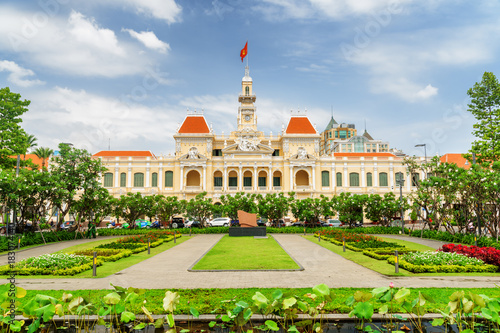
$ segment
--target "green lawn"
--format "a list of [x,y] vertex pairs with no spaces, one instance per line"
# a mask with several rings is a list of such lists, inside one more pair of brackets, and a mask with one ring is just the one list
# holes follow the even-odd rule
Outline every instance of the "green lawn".
[[[379,260],[366,256],[361,252],[357,252],[346,249],[346,252],[343,252],[343,247],[324,240],[318,242],[318,238],[311,235],[312,236],[303,236],[307,239],[345,258],[365,267],[384,275],[393,276],[500,276],[500,273],[412,273],[399,267],[399,273],[396,274],[394,265],[389,264],[386,260]],[[392,239],[393,238],[378,237],[386,241],[393,242],[403,245],[411,249],[421,251],[435,251],[434,249],[429,247],[408,241]]]
[[271,235],[266,238],[242,237],[230,237],[226,235],[191,269],[196,270],[257,270],[280,269],[300,269],[299,265],[289,256],[275,240]]
[[[139,263],[144,260],[148,259],[155,255],[167,250],[191,238],[187,236],[184,236],[177,239],[175,244],[172,239],[172,241],[164,243],[157,247],[150,249],[150,254],[148,254],[147,250],[113,262],[104,262],[102,266],[97,267],[97,276],[94,278],[102,278],[116,273],[122,270]],[[93,278],[91,269],[86,271],[72,276],[37,275],[26,276],[18,275],[17,274],[16,279],[39,279],[76,278]],[[107,239],[105,240],[98,240],[94,242],[91,242],[70,247],[60,252],[68,253],[69,252],[91,248],[101,244],[107,243],[117,240],[115,239]],[[8,276],[0,276],[0,279],[6,279]]]

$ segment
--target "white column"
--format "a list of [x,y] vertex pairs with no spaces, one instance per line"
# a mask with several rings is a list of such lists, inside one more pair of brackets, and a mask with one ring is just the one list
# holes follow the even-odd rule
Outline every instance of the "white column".
[[179,187],[181,192],[183,190],[184,176],[184,166],[181,166],[180,169],[181,169],[180,172],[180,185]]
[[119,166],[115,167],[115,178],[114,187],[120,187],[120,178],[119,167],[117,167]]
[[127,182],[127,187],[132,187],[132,169],[129,165],[128,169]]
[[205,191],[207,187],[206,184],[206,166],[203,166],[203,178],[202,187],[202,191]]
[[163,172],[162,163],[160,163],[158,174],[158,187],[159,191],[162,191],[163,185]]
[[150,187],[150,168],[148,168],[150,167],[146,168],[146,174],[145,187],[147,187],[145,188]]
[[228,178],[227,170],[227,166],[224,166],[223,178],[223,182],[222,187],[223,191],[226,191],[227,190]]
[[366,183],[365,170],[364,162],[362,162],[361,165],[361,185],[362,187],[366,187]]
[[344,182],[343,186],[345,187],[349,187],[348,176],[348,169],[347,164],[348,163],[344,162]]
[[391,189],[394,189],[395,184],[394,183],[394,169],[392,163],[390,165],[389,171],[390,169],[389,173],[390,177],[390,182],[389,187],[390,185]]
[[374,187],[378,187],[379,185],[379,179],[378,172],[377,163],[374,163],[374,167],[373,180]]
[[273,184],[272,181],[273,181],[272,174],[272,166],[269,166],[268,169],[268,182],[267,187],[270,192],[272,189]]
[[295,187],[294,180],[293,170],[293,166],[291,164],[290,169],[290,178],[289,187],[289,191],[293,191]]
[[330,175],[331,180],[331,184],[332,184],[331,188],[333,191],[336,187],[337,186],[336,181],[336,174],[335,165],[333,162],[331,169],[331,177]]
[[254,191],[257,191],[258,187],[258,183],[257,166],[254,166]]
[[316,172],[316,167],[314,166],[311,167],[312,175],[312,188],[314,192],[316,188],[315,186],[316,178],[316,176],[315,178]]
[[242,167],[240,164],[239,169],[239,173],[238,190],[241,191],[242,191],[243,185],[243,180]]

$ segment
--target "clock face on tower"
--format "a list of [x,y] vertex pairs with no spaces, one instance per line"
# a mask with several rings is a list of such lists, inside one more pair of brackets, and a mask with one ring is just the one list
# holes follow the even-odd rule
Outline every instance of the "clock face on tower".
[[245,116],[245,121],[250,121],[251,117],[248,115]]

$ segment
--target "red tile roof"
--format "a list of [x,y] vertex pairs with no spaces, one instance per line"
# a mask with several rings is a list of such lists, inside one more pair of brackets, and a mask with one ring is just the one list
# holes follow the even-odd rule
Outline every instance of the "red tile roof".
[[449,153],[440,157],[440,161],[443,162],[451,163],[455,164],[459,167],[467,169],[469,169],[471,163],[462,156],[462,154],[453,153]]
[[191,133],[195,134],[206,133],[210,133],[210,131],[204,116],[199,115],[197,116],[192,115],[188,115],[185,119],[180,128],[179,129],[178,133],[184,134],[184,133],[188,134]]
[[285,132],[287,134],[317,134],[316,130],[314,128],[309,120],[307,116],[292,116],[289,122]]
[[101,151],[93,155],[95,157],[154,157],[154,153],[153,155],[150,151]]
[[373,153],[361,152],[340,152],[332,154],[335,157],[397,157],[394,154],[386,152],[378,152]]

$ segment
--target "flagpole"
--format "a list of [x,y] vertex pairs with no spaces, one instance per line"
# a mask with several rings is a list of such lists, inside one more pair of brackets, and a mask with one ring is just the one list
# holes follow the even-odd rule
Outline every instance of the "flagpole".
[[249,62],[248,58],[249,60],[248,49],[248,39],[246,43],[247,45],[247,53],[246,58],[247,56],[247,68],[249,66]]

